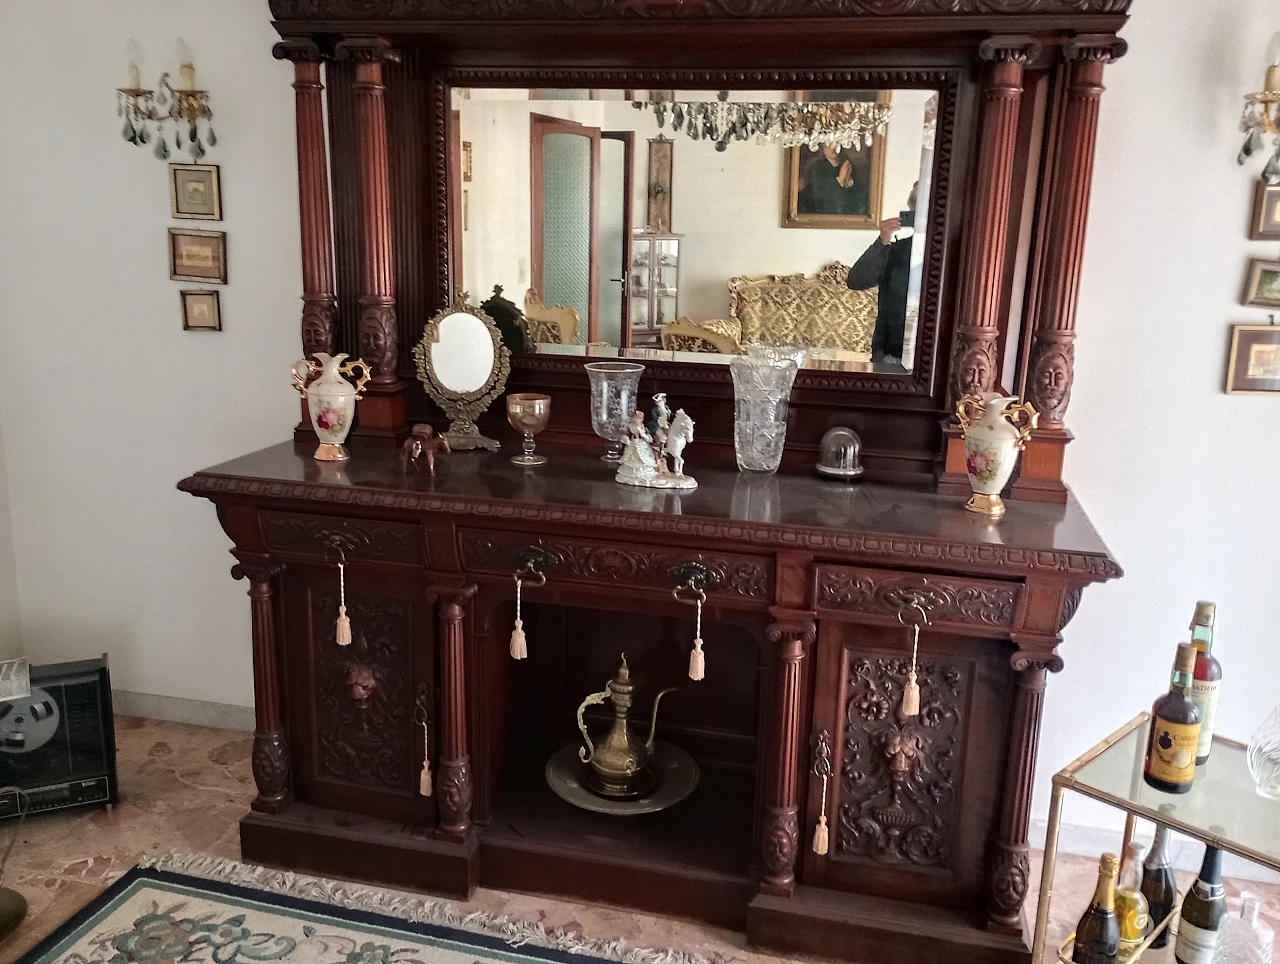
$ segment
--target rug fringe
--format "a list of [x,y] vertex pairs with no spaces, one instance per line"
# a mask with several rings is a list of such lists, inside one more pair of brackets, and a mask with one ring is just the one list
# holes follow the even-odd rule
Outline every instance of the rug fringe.
[[207,855],[174,852],[142,858],[138,866],[177,872],[350,909],[373,911],[405,920],[446,925],[503,939],[516,948],[525,944],[629,964],[724,964],[728,959],[716,954],[712,960],[700,954],[629,946],[626,941],[594,939],[526,920],[479,911],[465,913],[451,903],[421,898],[409,893],[294,873]]

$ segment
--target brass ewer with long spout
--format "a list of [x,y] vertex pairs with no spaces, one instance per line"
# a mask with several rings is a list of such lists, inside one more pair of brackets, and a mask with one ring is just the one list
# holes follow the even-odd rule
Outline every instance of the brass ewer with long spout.
[[[603,691],[589,695],[578,708],[577,721],[585,745],[578,750],[579,759],[590,767],[585,783],[592,792],[610,799],[632,799],[642,796],[654,788],[656,777],[650,765],[655,745],[654,735],[659,704],[661,697],[677,688],[665,688],[656,695],[652,708],[648,738],[643,741],[630,728],[628,714],[633,704],[634,685],[624,653],[620,667]],[[614,717],[610,731],[598,744],[593,743],[582,716],[588,706],[601,705],[607,699],[611,699],[614,707]]]

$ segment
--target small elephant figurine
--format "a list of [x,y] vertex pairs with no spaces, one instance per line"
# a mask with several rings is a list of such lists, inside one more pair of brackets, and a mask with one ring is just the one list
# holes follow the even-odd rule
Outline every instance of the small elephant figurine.
[[447,453],[451,451],[448,441],[444,436],[436,434],[430,425],[420,424],[414,426],[410,436],[401,446],[400,459],[402,471],[407,472],[411,463],[417,470],[419,457],[425,456],[429,475],[435,477],[435,458],[438,453]]

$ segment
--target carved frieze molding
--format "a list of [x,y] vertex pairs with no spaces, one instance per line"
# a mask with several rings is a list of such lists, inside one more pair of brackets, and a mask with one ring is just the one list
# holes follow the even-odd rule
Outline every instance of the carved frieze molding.
[[415,525],[367,520],[338,519],[287,512],[264,511],[259,514],[259,525],[265,545],[274,552],[294,553],[321,556],[331,563],[336,563],[337,557],[334,548],[340,548],[347,561],[370,560],[412,565],[421,563],[423,556],[421,528]]
[[1021,590],[1020,586],[932,576],[878,572],[839,566],[819,566],[814,574],[814,599],[819,609],[846,611],[897,619],[904,591],[920,594],[932,624],[1009,629],[1014,625]]
[[560,526],[602,527],[625,533],[656,533],[710,540],[720,540],[773,549],[844,552],[862,558],[938,568],[953,566],[997,574],[1037,572],[1076,576],[1090,582],[1119,578],[1124,572],[1109,556],[985,544],[977,545],[942,540],[833,529],[810,528],[574,506],[515,502],[402,490],[359,489],[310,483],[198,474],[179,482],[179,490],[216,501],[228,496],[315,503],[319,505],[458,515],[487,521],[542,522]]
[[892,17],[960,17],[998,14],[1119,16],[1126,14],[1132,0],[399,0],[392,4],[370,0],[270,0],[270,9],[275,20],[386,20],[389,16],[399,20],[490,20],[497,21],[548,20],[705,19],[709,20],[780,19],[807,17],[871,18]]

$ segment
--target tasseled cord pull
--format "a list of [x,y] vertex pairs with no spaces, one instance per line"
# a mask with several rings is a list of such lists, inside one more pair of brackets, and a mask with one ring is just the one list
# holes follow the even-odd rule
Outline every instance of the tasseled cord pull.
[[816,855],[825,856],[829,848],[829,832],[827,818],[829,780],[833,772],[831,758],[830,735],[824,728],[817,733],[814,745],[812,774],[822,778],[821,807],[819,818],[814,830],[811,848]]
[[352,642],[352,634],[350,618],[347,613],[345,602],[345,562],[340,560],[338,564],[340,579],[340,603],[336,625],[336,644],[341,647],[349,646]]
[[705,678],[705,659],[703,649],[703,641],[701,637],[701,626],[702,606],[705,599],[705,593],[699,588],[696,604],[696,622],[694,646],[690,654],[689,671],[689,679],[699,682]]
[[516,660],[524,660],[527,656],[527,642],[521,617],[522,591],[522,582],[519,571],[514,576],[516,592],[516,616],[510,642],[510,656]]
[[828,777],[825,773],[822,778],[823,782],[822,789],[822,798],[823,808],[814,832],[812,847],[814,853],[821,856],[828,854],[829,846],[829,834],[826,813],[827,792],[828,784]]
[[913,623],[913,643],[912,658],[907,680],[904,686],[901,708],[903,716],[908,717],[918,716],[920,709],[920,691],[917,679],[917,659],[920,630],[920,623]]
[[415,718],[422,731],[422,746],[423,762],[419,777],[419,794],[425,798],[431,797],[433,792],[433,784],[430,763],[430,751],[428,721],[428,715],[420,700],[415,709]]

